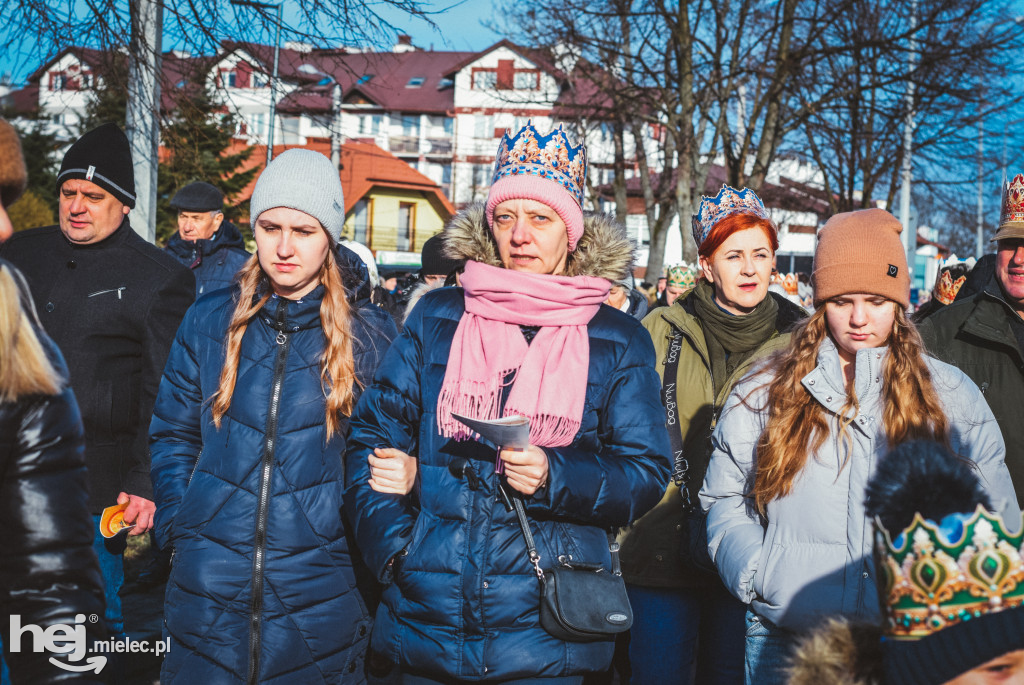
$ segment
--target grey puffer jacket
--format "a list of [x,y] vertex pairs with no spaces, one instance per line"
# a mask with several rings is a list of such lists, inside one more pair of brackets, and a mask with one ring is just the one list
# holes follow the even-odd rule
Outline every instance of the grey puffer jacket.
[[[833,342],[828,338],[819,346],[817,367],[801,380],[810,397],[826,409],[831,433],[818,453],[808,459],[790,494],[769,503],[765,518],[760,517],[748,496],[756,465],[755,446],[768,418],[764,407],[769,376],[753,373],[735,386],[713,435],[714,450],[699,498],[708,514],[709,551],[727,588],[759,615],[784,628],[799,631],[813,627],[822,617],[836,615],[872,622],[880,621],[872,553],[872,527],[864,512],[865,487],[878,461],[888,450],[882,419],[882,374],[887,348],[863,349],[856,354],[855,387],[860,407],[847,431],[853,449],[844,466],[838,438],[838,414],[846,400],[839,356]],[[932,379],[950,421],[952,450],[977,464],[979,478],[992,497],[994,507],[1007,521],[1019,519],[1016,496],[1004,461],[1005,449],[996,421],[976,385],[956,368],[926,356]]]

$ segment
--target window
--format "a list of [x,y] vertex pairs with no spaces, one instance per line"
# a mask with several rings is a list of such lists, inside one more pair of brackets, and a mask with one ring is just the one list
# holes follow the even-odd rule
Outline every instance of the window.
[[446,77],[440,80],[438,86],[438,91],[446,88],[450,88],[454,86],[454,80],[450,78]]
[[492,129],[492,117],[485,115],[477,115],[474,119],[474,138],[487,138],[491,137]]
[[381,130],[383,118],[381,114],[370,114],[368,115],[363,115],[359,117],[359,134],[367,136],[376,136]]
[[374,78],[374,74],[365,74],[360,76],[356,83],[358,85],[364,84],[369,82]]
[[418,88],[422,86],[425,80],[425,77],[412,77],[406,85],[406,88]]
[[478,188],[487,187],[490,183],[492,168],[490,165],[482,164],[477,164],[473,166],[473,186]]
[[452,166],[449,164],[441,165],[441,185],[448,186],[451,182],[452,170]]
[[415,226],[415,204],[411,203],[399,202],[397,234],[396,243],[396,250],[401,251],[409,251],[413,243],[413,238]]
[[473,73],[472,82],[472,88],[479,90],[496,88],[497,84],[497,70],[480,70]]
[[418,136],[419,132],[420,116],[415,114],[402,114],[401,119],[402,131],[402,135],[407,136]]
[[513,79],[513,87],[517,90],[536,90],[538,87],[539,76],[537,72],[533,71],[515,71]]
[[265,113],[255,113],[251,115],[251,135],[258,137],[264,137],[266,134],[266,126],[267,118]]
[[253,72],[251,75],[252,88],[265,88],[269,87],[269,79],[267,75],[261,72]]
[[370,246],[370,233],[368,203],[366,199],[361,199],[355,205],[353,209],[353,240],[368,247]]

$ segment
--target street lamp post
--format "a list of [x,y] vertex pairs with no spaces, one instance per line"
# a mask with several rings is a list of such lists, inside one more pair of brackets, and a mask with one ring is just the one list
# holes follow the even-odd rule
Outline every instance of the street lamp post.
[[269,113],[269,125],[266,158],[266,163],[268,167],[273,157],[273,152],[276,115],[276,101],[279,64],[279,53],[283,3],[271,3],[254,0],[230,0],[231,4],[239,6],[252,6],[262,11],[272,9],[276,11],[275,23],[276,27],[273,60],[273,66],[270,87],[271,95]]

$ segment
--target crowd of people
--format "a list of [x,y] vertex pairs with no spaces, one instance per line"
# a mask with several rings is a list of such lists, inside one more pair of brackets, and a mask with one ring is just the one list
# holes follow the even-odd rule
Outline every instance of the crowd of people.
[[[635,283],[633,245],[612,217],[585,211],[587,151],[560,127],[545,132],[530,124],[501,138],[487,201],[462,210],[423,247],[421,272],[401,286],[377,271],[371,252],[344,239],[345,204],[337,169],[320,153],[295,148],[278,155],[258,176],[249,205],[254,255],[224,213],[224,195],[206,179],[181,187],[172,199],[180,228],[163,250],[140,239],[130,224],[135,188],[128,140],[115,124],[92,129],[68,148],[57,177],[58,225],[11,233],[5,212],[27,182],[16,134],[0,120],[0,569],[0,631],[10,683],[126,682],[115,657],[106,670],[84,669],[79,649],[32,649],[35,632],[91,643],[126,639],[120,594],[126,537],[153,533],[165,579],[161,683],[634,684],[953,684],[1024,682],[1024,533],[1017,490],[1024,486],[1024,174],[1005,184],[995,253],[972,265],[947,265],[937,282],[933,305],[910,316],[910,279],[898,220],[880,208],[836,214],[820,228],[811,275],[777,273],[778,226],[754,190],[727,187],[701,199],[691,223],[698,261],[670,267],[657,287]],[[107,508],[116,506],[126,530],[108,532]]]

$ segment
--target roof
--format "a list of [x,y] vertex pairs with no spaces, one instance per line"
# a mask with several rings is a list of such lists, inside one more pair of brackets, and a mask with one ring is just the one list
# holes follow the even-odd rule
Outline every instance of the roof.
[[455,209],[435,182],[390,153],[372,144],[353,142],[347,142],[342,146],[341,155],[342,166],[341,179],[347,206],[352,206],[375,187],[382,187],[417,191],[435,195],[449,215],[454,215]]
[[[340,175],[346,208],[350,208],[375,187],[380,187],[421,192],[434,199],[451,216],[456,210],[436,183],[401,160],[375,145],[350,141],[343,144],[341,150],[341,167]],[[330,141],[314,140],[303,146],[274,145],[274,157],[295,146],[310,149],[330,157]],[[240,170],[245,170],[263,166],[265,162],[265,146],[256,146],[256,150]],[[243,201],[251,196],[256,181],[255,179],[237,196],[236,201]],[[233,154],[247,147],[244,141],[234,139],[226,154]]]
[[[82,62],[97,71],[102,71],[109,58],[109,52],[80,46],[69,46],[47,60],[26,79],[28,83],[38,82],[51,66],[68,54],[73,54]],[[123,53],[114,53],[124,59]]]
[[[342,87],[344,100],[350,101],[360,97],[385,110],[408,111],[442,114],[454,108],[454,88],[448,76],[452,71],[451,67],[468,56],[479,53],[418,51],[340,54],[336,51],[314,51],[305,55],[304,63],[320,71],[312,74],[313,81],[306,87],[288,94],[280,104],[281,111],[330,111],[333,79]],[[422,84],[414,88],[408,87],[413,78],[423,78]]]
[[[765,182],[757,193],[767,207],[791,211],[812,213],[822,218],[828,216],[831,210],[823,190],[788,178],[783,177],[778,184]],[[728,173],[724,165],[712,164],[709,168],[702,195],[715,196],[723,184],[728,183]],[[642,196],[639,175],[626,180],[627,196]],[[614,196],[610,183],[598,187],[598,195],[610,199]],[[661,180],[661,173],[651,173],[651,183],[655,188]],[[675,181],[666,189],[671,193]],[[673,180],[677,172],[673,169]]]

